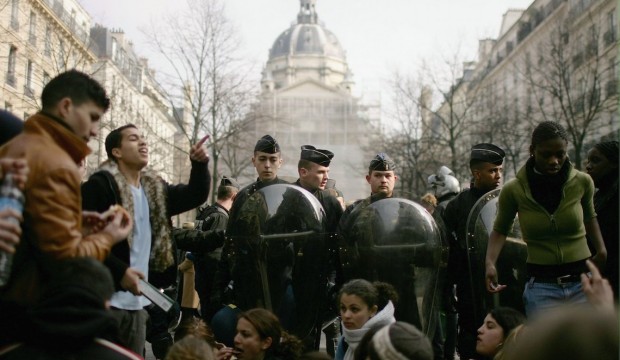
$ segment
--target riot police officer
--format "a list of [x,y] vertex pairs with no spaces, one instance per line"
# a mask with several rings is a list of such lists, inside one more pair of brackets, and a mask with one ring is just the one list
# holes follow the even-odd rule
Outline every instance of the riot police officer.
[[442,217],[446,230],[449,242],[450,254],[448,265],[448,281],[456,284],[457,304],[459,330],[457,347],[461,359],[479,358],[475,350],[477,333],[477,329],[483,318],[477,319],[473,316],[474,298],[472,281],[468,267],[466,239],[466,232],[467,220],[471,210],[478,199],[488,192],[499,187],[501,183],[503,166],[502,166],[505,155],[504,151],[495,145],[487,143],[482,143],[473,146],[470,153],[470,160],[469,165],[473,180],[470,188],[465,190],[448,203]]
[[[212,205],[200,208],[195,223],[196,230],[206,231],[213,230],[225,230],[229,219],[229,211],[236,197],[239,190],[239,185],[235,179],[223,176],[218,187],[216,202]],[[209,300],[212,290],[215,274],[217,270],[217,264],[221,258],[222,246],[213,251],[208,253],[194,253],[195,278],[196,290],[199,296],[201,308],[201,315],[205,322],[209,323],[213,315],[219,308],[213,308]]]

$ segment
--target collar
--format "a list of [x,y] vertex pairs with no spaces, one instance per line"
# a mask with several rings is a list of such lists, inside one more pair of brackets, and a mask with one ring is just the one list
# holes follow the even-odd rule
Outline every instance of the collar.
[[88,155],[92,152],[86,143],[74,133],[66,123],[57,117],[45,112],[40,112],[27,119],[24,125],[24,132],[28,132],[37,133],[49,137],[71,157],[77,164]]

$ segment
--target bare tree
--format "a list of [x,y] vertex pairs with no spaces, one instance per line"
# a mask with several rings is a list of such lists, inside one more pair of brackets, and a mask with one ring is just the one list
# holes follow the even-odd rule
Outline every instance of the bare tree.
[[[237,155],[227,149],[237,134],[247,129],[248,119],[245,115],[254,96],[244,69],[249,69],[240,59],[237,50],[239,42],[235,30],[225,15],[223,2],[219,0],[187,0],[184,9],[158,20],[147,34],[150,43],[166,60],[170,68],[169,72],[163,74],[162,84],[168,88],[182,89],[180,96],[171,95],[171,101],[178,104],[183,103],[184,116],[175,116],[176,121],[189,141],[194,143],[205,134],[210,134],[213,194],[216,190],[220,171],[220,158]],[[225,164],[240,164],[233,159],[226,159]]]
[[600,130],[609,125],[604,118],[604,114],[609,114],[617,108],[618,103],[617,80],[614,75],[617,62],[617,50],[610,54],[603,51],[610,43],[609,35],[602,33],[600,24],[590,18],[590,25],[586,33],[571,30],[570,17],[564,22],[559,24],[549,37],[540,43],[536,60],[527,58],[522,74],[528,85],[528,91],[534,94],[539,115],[539,119],[557,121],[564,125],[570,136],[574,151],[571,157],[576,167],[581,168],[586,143],[593,139]]

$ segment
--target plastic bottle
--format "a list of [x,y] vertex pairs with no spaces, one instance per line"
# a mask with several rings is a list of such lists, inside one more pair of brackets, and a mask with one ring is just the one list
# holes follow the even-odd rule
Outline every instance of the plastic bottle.
[[[0,211],[9,208],[13,209],[21,215],[23,212],[24,202],[25,198],[21,190],[16,185],[13,180],[13,173],[6,173],[1,185],[0,186]],[[0,251],[0,286],[3,286],[7,284],[10,278],[11,270],[12,266],[13,254],[2,251]],[[4,219],[19,224],[19,220],[16,218],[11,216]]]

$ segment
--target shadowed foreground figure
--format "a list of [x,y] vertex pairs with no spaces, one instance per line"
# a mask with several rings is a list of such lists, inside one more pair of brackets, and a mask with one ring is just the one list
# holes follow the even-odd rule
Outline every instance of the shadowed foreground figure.
[[109,300],[114,292],[112,277],[106,267],[96,260],[88,258],[75,258],[61,261],[55,268],[53,276],[42,296],[42,301],[30,311],[29,336],[27,342],[13,345],[0,352],[0,359],[15,359],[142,359],[142,357],[110,341],[115,339],[119,326],[109,311]]

